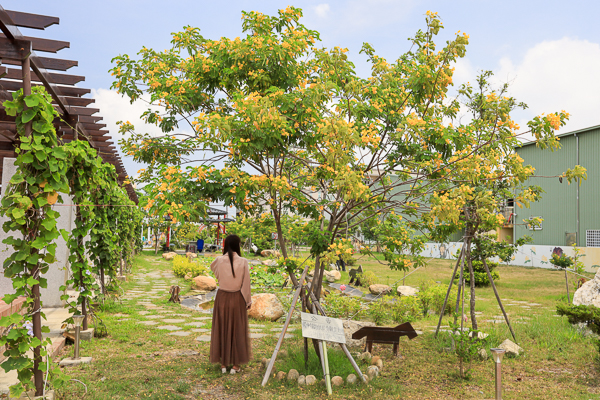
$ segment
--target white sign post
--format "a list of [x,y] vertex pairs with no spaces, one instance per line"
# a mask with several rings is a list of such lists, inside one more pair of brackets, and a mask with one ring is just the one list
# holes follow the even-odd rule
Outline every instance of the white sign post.
[[342,320],[301,312],[302,332],[303,337],[305,337],[319,340],[319,346],[322,348],[324,372],[328,395],[332,394],[331,383],[327,353],[327,348],[326,341],[345,344],[346,343]]
[[342,320],[308,313],[301,312],[302,334],[304,337],[338,343],[346,343],[346,342]]

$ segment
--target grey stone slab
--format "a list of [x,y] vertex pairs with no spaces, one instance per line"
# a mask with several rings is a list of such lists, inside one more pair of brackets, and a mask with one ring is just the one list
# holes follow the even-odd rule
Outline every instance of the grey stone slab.
[[92,357],[80,357],[79,359],[67,358],[64,359],[60,361],[59,365],[62,366],[75,366],[83,364],[88,364],[92,362]]
[[184,337],[182,336],[187,336],[191,334],[191,332],[187,331],[175,331],[177,332],[172,332],[168,333],[168,335],[177,336]]
[[261,329],[249,329],[249,332],[254,333],[260,333],[264,331]]
[[265,325],[259,324],[249,324],[249,327],[254,328],[262,328],[266,327]]
[[156,321],[155,321],[138,321],[138,323],[149,326],[156,325],[160,323]]
[[191,329],[192,332],[196,332],[201,333],[211,332],[211,329],[197,328]]
[[182,328],[177,326],[171,325],[165,325],[157,327],[159,329],[173,331],[181,330]]
[[181,323],[186,321],[183,319],[173,319],[169,318],[171,319],[164,319],[163,322],[168,323]]
[[[212,317],[196,317],[191,319],[201,321],[206,320],[212,320]],[[252,325],[251,323],[250,325]]]
[[[294,335],[286,333],[284,336],[285,339],[291,339],[295,337]],[[279,338],[281,336],[278,334],[274,334],[273,337]]]
[[138,314],[141,315],[146,315],[151,313],[151,311],[139,311]]
[[165,317],[162,315],[148,315],[146,316],[145,317],[145,318],[150,319],[161,319]]
[[[363,297],[363,292],[356,288],[349,285],[346,285],[346,289],[344,290],[344,294],[345,294],[356,297]],[[329,283],[329,286],[338,290],[340,290],[341,283]]]
[[265,337],[266,336],[268,335],[261,333],[250,333],[250,338],[256,339]]
[[205,325],[208,322],[203,322],[199,321],[197,322],[193,322],[187,323],[184,325],[189,326],[200,327]]
[[117,319],[117,321],[121,322],[123,321],[127,321],[131,319],[129,318],[119,318],[121,319]]
[[[282,328],[271,328],[270,330],[273,332],[280,332],[284,329]],[[288,327],[287,332],[295,331],[295,328],[292,328]]]
[[209,342],[211,341],[211,336],[209,335],[203,335],[198,337],[194,340],[198,341]]

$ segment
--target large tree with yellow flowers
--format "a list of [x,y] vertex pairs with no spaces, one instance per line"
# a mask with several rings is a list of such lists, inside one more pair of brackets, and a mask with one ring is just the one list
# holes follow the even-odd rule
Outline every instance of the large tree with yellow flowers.
[[[416,226],[420,213],[428,210],[429,197],[455,172],[463,160],[473,161],[485,146],[469,130],[446,123],[457,116],[461,104],[447,96],[453,73],[452,63],[464,55],[469,36],[457,33],[439,49],[433,40],[443,27],[436,13],[427,12],[424,29],[417,32],[408,42],[409,50],[391,63],[379,56],[368,43],[361,50],[371,63],[371,77],[359,77],[344,48],[323,49],[315,45],[320,35],[300,24],[301,10],[289,6],[274,17],[255,12],[243,12],[243,38],[211,40],[203,37],[197,28],[187,27],[181,32],[173,34],[172,48],[160,52],[143,47],[135,60],[124,54],[114,59],[114,88],[134,101],[142,97],[161,109],[151,108],[143,114],[144,120],[161,128],[165,135],[159,137],[137,132],[131,124],[123,124],[121,128],[126,137],[121,143],[126,153],[149,166],[140,175],[140,182],[152,182],[157,194],[145,204],[150,208],[161,202],[161,212],[167,209],[188,212],[184,199],[195,201],[223,201],[252,216],[266,209],[273,215],[283,255],[287,256],[281,221],[286,212],[320,221],[320,228],[310,235],[319,270],[315,275],[312,288],[318,298],[324,268],[320,259],[328,260],[342,250],[336,238],[368,219],[395,213],[394,224],[400,224],[390,244],[388,261],[392,268],[403,269],[415,262],[406,252],[418,253],[420,241],[413,231],[433,229],[432,222]],[[505,131],[514,136],[515,130],[508,117],[504,117]],[[506,140],[502,135],[490,137],[491,142]],[[410,217],[401,219],[397,212]]]

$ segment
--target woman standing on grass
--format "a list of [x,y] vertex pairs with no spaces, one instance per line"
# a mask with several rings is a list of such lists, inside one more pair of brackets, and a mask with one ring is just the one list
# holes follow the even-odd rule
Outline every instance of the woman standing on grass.
[[228,235],[224,242],[223,255],[216,258],[210,266],[218,282],[219,288],[214,302],[210,350],[210,363],[220,363],[223,373],[227,372],[227,366],[232,365],[230,373],[234,374],[240,371],[240,365],[249,362],[251,355],[251,349],[249,335],[247,310],[251,305],[250,281],[248,260],[241,257],[240,245],[241,241],[237,235]]

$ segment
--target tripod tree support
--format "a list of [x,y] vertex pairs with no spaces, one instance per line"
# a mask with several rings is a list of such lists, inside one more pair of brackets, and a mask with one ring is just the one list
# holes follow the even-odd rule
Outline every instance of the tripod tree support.
[[516,343],[517,341],[516,337],[505,310],[503,306],[495,285],[495,284],[485,259],[482,260],[482,261],[492,287],[498,303],[504,316],[506,322],[512,335],[512,336]]
[[455,276],[461,261],[464,252],[465,246],[464,242],[457,260],[455,268],[453,272],[445,298],[442,308],[440,312],[440,316],[434,337],[438,338],[437,337],[441,324],[448,302],[449,297]]

